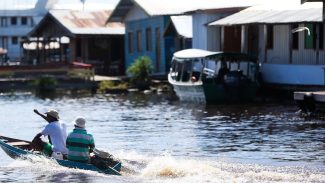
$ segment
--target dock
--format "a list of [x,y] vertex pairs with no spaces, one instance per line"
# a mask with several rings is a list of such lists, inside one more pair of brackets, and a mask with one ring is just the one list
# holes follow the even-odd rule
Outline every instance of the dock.
[[294,99],[298,105],[302,112],[306,113],[325,112],[325,91],[312,91],[310,92],[301,91],[297,92],[294,92]]

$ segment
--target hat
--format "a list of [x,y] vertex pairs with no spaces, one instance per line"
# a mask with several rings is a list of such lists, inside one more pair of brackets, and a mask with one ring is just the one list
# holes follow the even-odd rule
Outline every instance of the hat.
[[57,111],[53,109],[49,110],[49,111],[44,114],[46,114],[57,119],[59,119],[59,116]]
[[86,120],[82,117],[77,117],[74,121],[74,125],[81,128],[85,128],[85,126]]

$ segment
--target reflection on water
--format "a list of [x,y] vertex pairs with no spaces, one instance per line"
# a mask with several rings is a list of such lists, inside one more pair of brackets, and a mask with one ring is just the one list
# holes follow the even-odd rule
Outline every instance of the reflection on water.
[[68,129],[72,129],[72,120],[79,115],[85,116],[87,120],[87,130],[94,134],[96,146],[109,151],[123,162],[122,177],[104,175],[93,172],[68,169],[44,160],[29,162],[12,160],[0,150],[0,181],[51,182],[112,182],[240,182],[323,182],[325,178],[325,149],[324,142],[325,122],[317,120],[305,120],[298,117],[296,113],[297,109],[294,104],[284,103],[219,106],[202,106],[170,100],[171,95],[148,95],[132,93],[123,95],[86,95],[76,97],[62,96],[52,99],[37,98],[30,94],[24,94],[8,96],[4,95],[0,96],[0,118],[2,126],[0,130],[0,134],[29,140],[47,124],[31,111],[36,108],[44,112],[50,108],[55,108],[59,110],[61,118],[68,123]]

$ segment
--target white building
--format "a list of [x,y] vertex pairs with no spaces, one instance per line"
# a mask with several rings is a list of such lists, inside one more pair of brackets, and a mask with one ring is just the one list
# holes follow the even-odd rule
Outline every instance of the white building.
[[208,24],[211,26],[215,26],[224,28],[229,27],[238,27],[241,33],[242,37],[237,44],[241,46],[242,52],[257,55],[262,66],[261,71],[263,80],[270,86],[277,86],[283,88],[296,90],[297,89],[304,89],[321,88],[325,86],[325,72],[324,67],[325,63],[324,38],[324,26],[322,18],[322,3],[306,3],[300,6],[300,2],[294,5],[284,5],[285,1],[280,6],[279,4],[258,6],[252,7],[232,15]]
[[25,1],[1,0],[0,5],[0,48],[7,49],[7,55],[11,61],[19,60],[22,52],[20,44],[20,40],[24,38],[40,21],[44,17],[48,11],[58,0],[37,0],[35,4]]
[[[221,27],[212,26],[208,26],[208,24],[219,19],[221,19],[242,10],[255,5],[261,4],[264,0],[231,0],[233,1],[225,0],[209,0],[208,2],[204,2],[206,4],[202,7],[198,7],[193,11],[187,12],[187,14],[191,14],[193,18],[193,30],[192,47],[194,48],[212,51],[219,51],[223,49],[223,42],[231,43],[236,36],[233,35],[237,33],[234,28],[226,28],[226,34],[224,35]],[[226,44],[226,49],[233,51],[240,51],[230,45],[229,44],[228,49]],[[225,37],[231,40],[224,40]],[[203,2],[199,1],[200,3],[204,3]]]

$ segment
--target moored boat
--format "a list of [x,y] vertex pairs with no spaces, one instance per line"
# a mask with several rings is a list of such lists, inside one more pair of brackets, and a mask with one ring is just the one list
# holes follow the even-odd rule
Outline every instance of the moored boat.
[[[34,155],[48,157],[37,151],[33,151],[31,146],[31,142],[23,140],[16,139],[3,136],[0,136],[0,146],[4,151],[4,152],[12,158],[15,159],[19,158],[26,159],[28,154],[29,155]],[[56,159],[53,158],[58,164],[65,167],[72,168],[87,170],[94,171],[101,173],[115,175],[121,175],[120,171],[121,169],[121,164],[120,162],[116,162],[113,166],[97,167],[95,165],[86,163],[82,163],[73,161]]]
[[257,78],[259,69],[257,59],[246,54],[242,53],[212,52],[198,49],[189,49],[175,52],[172,61],[170,71],[168,75],[168,81],[172,84],[177,95],[181,101],[188,101],[201,103],[214,104],[237,103],[247,102],[254,100],[257,90],[259,86]]

